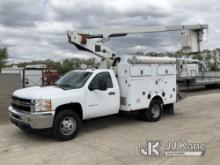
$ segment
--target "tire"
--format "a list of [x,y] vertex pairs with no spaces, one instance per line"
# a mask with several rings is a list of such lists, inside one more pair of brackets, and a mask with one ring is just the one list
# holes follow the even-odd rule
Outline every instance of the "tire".
[[78,134],[80,127],[80,120],[79,115],[75,112],[71,110],[64,110],[60,112],[59,112],[55,117],[53,126],[52,131],[54,138],[61,141],[69,140],[74,138]]
[[143,120],[153,122],[155,122],[159,120],[162,114],[162,102],[159,100],[155,99],[153,100],[152,100],[148,109],[145,109],[141,111],[141,115]]

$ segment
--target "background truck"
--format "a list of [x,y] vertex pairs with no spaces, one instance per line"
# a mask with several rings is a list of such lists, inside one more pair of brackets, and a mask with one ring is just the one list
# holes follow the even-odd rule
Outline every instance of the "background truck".
[[48,69],[46,66],[47,65],[43,65],[37,64],[39,65],[28,65],[24,68],[22,73],[21,75],[22,85],[21,87],[23,88],[35,86],[43,86],[50,85],[54,84],[54,83],[60,76],[56,71]]
[[183,59],[179,58],[181,59],[177,59],[177,82],[180,88],[181,89],[186,90],[184,89],[189,89],[191,88],[204,86],[208,88],[211,87],[219,86],[220,84],[220,72],[218,71],[207,71],[206,63],[200,60],[190,59]]
[[4,67],[1,71],[1,74],[7,75],[5,76],[11,75],[13,76],[15,81],[19,81],[19,86],[16,88],[23,88],[35,86],[41,86],[52,85],[58,80],[61,75],[55,70],[53,70],[49,68],[47,68],[47,66],[43,64],[36,64],[32,65],[27,65],[23,68],[22,66],[22,68],[15,65],[11,67],[5,68]]
[[22,130],[51,128],[55,138],[59,140],[68,140],[73,138],[78,134],[80,127],[80,121],[93,118],[116,114],[120,111],[138,111],[142,119],[154,122],[159,120],[163,111],[167,111],[173,113],[173,106],[176,101],[177,92],[176,79],[176,59],[167,57],[156,57],[134,56],[125,55],[123,56],[117,56],[108,48],[101,44],[108,39],[106,38],[124,36],[131,33],[158,32],[182,30],[192,30],[194,35],[190,35],[187,39],[193,36],[193,44],[187,45],[187,52],[200,52],[200,44],[201,40],[197,39],[202,33],[203,29],[207,28],[207,25],[189,25],[191,26],[145,27],[122,29],[109,29],[91,30],[75,32],[67,32],[69,41],[75,45],[80,49],[92,52],[96,55],[101,58],[101,69],[74,70],[68,73],[59,79],[54,86],[40,87],[32,87],[18,90],[13,93],[12,98],[12,104],[9,108],[9,114],[12,122],[19,126]]

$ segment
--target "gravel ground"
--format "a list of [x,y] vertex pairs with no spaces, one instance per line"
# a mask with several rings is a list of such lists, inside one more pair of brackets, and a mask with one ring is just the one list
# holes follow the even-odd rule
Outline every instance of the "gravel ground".
[[[193,164],[219,164],[220,160],[220,101],[220,89],[191,91],[185,99],[175,105],[175,115],[164,115],[159,122],[153,123],[145,122],[138,119],[135,114],[123,114],[84,122],[80,133],[75,140],[63,142],[58,142],[46,134],[41,132],[30,134],[25,134],[8,121],[7,112],[7,107],[10,102],[10,95],[0,95],[0,164],[4,165],[49,164],[53,165],[60,164],[67,164],[71,165],[76,164],[127,164],[145,165],[148,164]],[[204,156],[200,157],[149,157],[141,155],[138,150],[138,147],[144,145],[146,140],[161,139],[163,144],[175,140],[206,144],[206,152]]]

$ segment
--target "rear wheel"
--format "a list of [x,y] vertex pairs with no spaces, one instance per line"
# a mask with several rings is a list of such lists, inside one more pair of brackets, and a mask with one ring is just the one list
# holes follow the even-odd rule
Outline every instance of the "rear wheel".
[[148,109],[145,109],[141,111],[141,116],[143,120],[146,120],[152,122],[158,121],[160,119],[162,112],[162,102],[159,100],[156,99],[152,100]]
[[53,130],[53,136],[58,140],[65,141],[63,140],[68,140],[72,139],[78,134],[80,126],[80,119],[77,113],[71,110],[66,110],[59,112],[56,116],[54,121]]

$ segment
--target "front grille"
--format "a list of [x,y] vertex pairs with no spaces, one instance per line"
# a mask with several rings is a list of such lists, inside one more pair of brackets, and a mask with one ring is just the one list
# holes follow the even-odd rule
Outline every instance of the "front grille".
[[11,102],[12,107],[18,110],[19,110],[27,112],[31,112],[31,108],[33,104],[32,105],[31,99],[26,99],[20,98],[13,96],[12,97],[12,104]]
[[31,103],[31,99],[27,99],[21,98],[14,96],[12,96],[12,100],[16,100],[27,103]]

